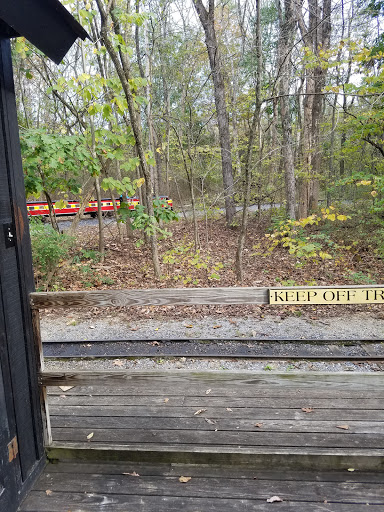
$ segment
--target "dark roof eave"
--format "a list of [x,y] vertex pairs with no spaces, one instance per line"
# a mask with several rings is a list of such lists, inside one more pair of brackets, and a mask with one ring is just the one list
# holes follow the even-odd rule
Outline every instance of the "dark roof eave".
[[13,0],[10,2],[0,2],[0,32],[3,37],[14,37],[19,35],[23,36],[27,39],[56,63],[60,63],[63,58],[78,37],[84,40],[87,38],[92,39],[80,24],[58,0]]

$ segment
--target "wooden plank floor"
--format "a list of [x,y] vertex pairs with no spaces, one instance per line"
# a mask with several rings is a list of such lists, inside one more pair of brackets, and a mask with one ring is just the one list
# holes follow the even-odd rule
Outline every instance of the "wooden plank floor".
[[149,462],[222,463],[250,463],[264,467],[267,461],[269,467],[319,468],[346,469],[352,465],[364,469],[384,470],[384,374],[273,374],[246,372],[233,374],[228,372],[195,373],[182,370],[178,372],[165,372],[131,373],[124,383],[87,386],[76,386],[65,393],[56,386],[49,389],[49,405],[54,443],[49,450],[51,458],[71,458],[71,449],[76,449],[76,457],[111,459],[139,460]]
[[[282,512],[341,512],[384,511],[384,495],[383,474],[376,474],[360,472],[303,472],[262,470],[248,466],[221,466],[165,464],[113,463],[61,462],[57,464],[49,464],[18,512],[200,512],[255,511],[259,512],[275,510]],[[278,496],[283,502],[266,502],[274,496]],[[178,481],[181,476],[191,478],[186,484]]]

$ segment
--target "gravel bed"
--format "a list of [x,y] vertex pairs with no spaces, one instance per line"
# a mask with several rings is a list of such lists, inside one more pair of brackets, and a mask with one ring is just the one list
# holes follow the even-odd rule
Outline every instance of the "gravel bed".
[[[311,320],[294,317],[282,318],[278,316],[269,316],[262,319],[235,318],[231,319],[204,318],[203,320],[139,320],[130,323],[121,315],[104,315],[101,311],[100,316],[85,320],[72,316],[54,317],[47,315],[43,316],[41,324],[43,341],[82,341],[85,346],[91,341],[114,340],[160,340],[164,339],[221,338],[215,346],[228,352],[228,342],[223,343],[223,339],[239,340],[241,344],[246,346],[254,344],[268,348],[273,345],[276,353],[288,357],[284,360],[270,361],[253,359],[223,359],[219,357],[213,360],[206,360],[193,357],[154,357],[141,359],[123,358],[116,360],[106,358],[61,360],[46,359],[46,370],[69,371],[78,369],[99,370],[117,370],[121,369],[150,370],[227,370],[236,371],[247,370],[273,372],[306,371],[331,372],[347,371],[362,372],[375,372],[384,370],[383,363],[367,362],[354,363],[346,361],[338,362],[290,361],[288,356],[308,349],[313,354],[322,355],[327,353],[326,346],[322,341],[347,342],[337,344],[341,354],[350,356],[366,354],[357,343],[347,343],[357,339],[367,341],[375,353],[384,354],[384,320],[371,314],[361,313],[342,317]],[[280,340],[280,343],[270,344],[269,340]],[[309,344],[308,340],[317,340]],[[248,341],[251,337],[256,341]]]
[[158,371],[173,370],[193,370],[200,371],[219,370],[240,371],[244,370],[261,371],[268,373],[297,371],[310,372],[378,372],[384,369],[378,363],[324,362],[297,361],[282,360],[269,362],[253,360],[230,360],[224,359],[206,360],[191,358],[171,358],[137,359],[133,360],[121,358],[116,360],[108,359],[94,359],[46,360],[45,369],[49,371],[100,370],[130,370],[143,371],[154,370]]
[[137,320],[133,322],[128,322],[123,315],[105,315],[101,309],[99,315],[89,320],[84,320],[71,316],[63,316],[59,318],[44,315],[41,324],[43,341],[58,340],[78,340],[82,341],[99,340],[122,340],[126,339],[139,340],[198,338],[204,339],[213,338],[230,338],[234,339],[251,338],[262,340],[294,340],[298,343],[302,340],[384,340],[384,320],[367,313],[359,313],[342,317],[334,317],[318,320],[313,320],[295,317],[282,318],[278,316],[267,316],[263,319],[233,318],[218,319],[214,318],[176,320],[153,319]]

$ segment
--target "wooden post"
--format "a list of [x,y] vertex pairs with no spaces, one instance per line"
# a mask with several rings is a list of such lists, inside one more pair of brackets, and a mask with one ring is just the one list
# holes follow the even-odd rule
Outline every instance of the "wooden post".
[[[32,321],[33,333],[35,352],[39,375],[44,371],[44,358],[40,327],[40,314],[38,309],[32,309]],[[47,397],[46,385],[40,384],[40,393],[41,413],[43,422],[44,440],[45,447],[52,444],[52,436],[50,418]]]

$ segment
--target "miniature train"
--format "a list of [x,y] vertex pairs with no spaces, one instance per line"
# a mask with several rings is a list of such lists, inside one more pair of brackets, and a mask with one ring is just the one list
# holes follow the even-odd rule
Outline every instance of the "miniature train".
[[[64,206],[62,206],[63,201],[52,202],[56,217],[57,216],[71,216],[76,215],[80,208],[80,202],[73,200],[68,200]],[[28,216],[49,216],[49,207],[47,202],[41,201],[35,201],[31,202],[27,202],[27,208]],[[84,213],[85,215],[89,215],[93,217],[97,216],[97,200],[91,200],[85,208]],[[111,198],[105,198],[101,200],[101,208],[102,212],[111,212],[114,210],[113,203]],[[160,196],[158,197],[162,202],[162,206],[168,208],[173,208],[173,204],[172,199],[169,199],[168,196]],[[128,197],[128,208],[133,211],[140,202],[137,197]],[[117,209],[119,209],[121,199],[115,199]],[[56,206],[56,203],[60,203],[62,207]]]

